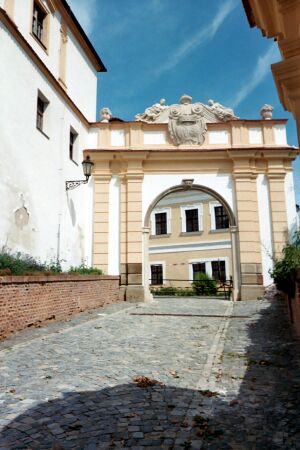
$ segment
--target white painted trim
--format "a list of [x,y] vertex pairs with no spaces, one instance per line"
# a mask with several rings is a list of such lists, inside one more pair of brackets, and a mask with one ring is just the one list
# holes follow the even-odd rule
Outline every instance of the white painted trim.
[[212,144],[228,144],[229,140],[229,134],[227,130],[217,130],[213,131],[209,131],[209,143]]
[[111,132],[111,146],[121,146],[121,147],[125,146],[125,130],[123,129],[112,129]]
[[215,210],[215,206],[216,207],[222,206],[221,203],[220,203],[216,201],[211,201],[213,202],[209,202],[209,208],[210,218],[211,226],[211,230],[216,230]]
[[256,145],[262,144],[262,131],[261,127],[252,127],[248,129],[249,143],[249,144]]
[[171,208],[156,208],[153,211],[152,210],[150,222],[151,220],[151,235],[156,235],[156,227],[155,214],[166,213],[167,215],[167,234],[170,234],[171,232]]
[[119,275],[120,273],[119,262],[120,264],[120,182],[118,176],[113,175],[110,181],[109,190],[109,226],[108,249],[108,275]]
[[286,126],[282,124],[275,124],[273,128],[274,132],[274,136],[275,144],[278,145],[287,145]]
[[166,144],[166,135],[165,131],[144,131],[144,144],[147,145],[153,145]]
[[205,270],[207,275],[211,277],[212,277],[212,269],[211,262],[220,261],[225,261],[225,274],[226,280],[229,279],[229,258],[224,256],[221,256],[217,258],[204,258],[190,259],[188,260],[189,274],[189,280],[193,280],[193,264],[200,263],[205,263]]
[[199,242],[190,243],[182,244],[160,245],[154,246],[149,246],[149,254],[166,253],[188,252],[197,251],[210,250],[231,249],[231,240],[221,240],[219,241],[208,241],[199,243]]
[[257,181],[257,187],[258,209],[259,221],[260,239],[262,262],[262,270],[264,285],[267,286],[272,283],[272,279],[269,272],[273,267],[272,254],[273,256],[272,243],[272,227],[270,205],[269,191],[268,180],[265,174],[258,174]]
[[294,180],[292,171],[286,174],[284,185],[285,191],[285,198],[287,214],[287,221],[288,225],[289,237],[293,236],[299,227],[299,220],[298,215],[296,209],[296,203],[294,185]]
[[200,204],[186,205],[180,207],[181,219],[181,228],[182,232],[186,233],[186,218],[185,211],[188,210],[192,210],[197,209],[198,211],[198,230],[196,231],[203,231],[203,205],[201,202]]
[[166,276],[166,262],[164,261],[151,261],[149,264],[149,283],[151,287],[151,280],[152,282],[151,273],[151,266],[154,265],[162,265],[163,275],[163,284],[165,284]]

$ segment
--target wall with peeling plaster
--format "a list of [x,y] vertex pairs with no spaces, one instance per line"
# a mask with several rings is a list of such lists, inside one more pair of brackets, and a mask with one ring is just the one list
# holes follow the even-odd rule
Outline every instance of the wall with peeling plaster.
[[[0,195],[1,201],[0,230],[0,248],[4,246],[15,251],[26,252],[45,261],[61,260],[64,267],[78,265],[84,260],[91,265],[92,229],[92,196],[93,188],[91,180],[88,185],[82,185],[75,190],[66,192],[65,180],[83,179],[81,162],[83,158],[82,150],[91,144],[86,127],[66,104],[4,26],[0,22],[0,49],[1,59],[5,64],[0,63],[0,103],[1,107],[0,134]],[[49,102],[47,110],[47,122],[45,128],[48,138],[36,128],[36,112],[38,89],[42,92]],[[84,70],[90,70],[90,86],[77,82],[78,98],[82,103],[83,110],[87,98],[91,99],[91,92],[96,92],[96,74],[87,61]],[[78,133],[78,150],[76,160],[78,165],[69,159],[69,140],[70,126]],[[94,119],[96,107],[96,94],[86,110],[87,114]],[[79,75],[74,71],[73,85]],[[83,62],[78,59],[78,67]]]

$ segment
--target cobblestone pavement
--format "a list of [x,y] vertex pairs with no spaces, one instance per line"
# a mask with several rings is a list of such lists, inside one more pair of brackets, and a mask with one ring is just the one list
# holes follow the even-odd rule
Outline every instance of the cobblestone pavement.
[[[190,298],[182,299],[165,298],[150,304],[121,304],[80,315],[68,322],[50,325],[46,328],[22,332],[0,344],[0,450],[23,449],[72,449],[85,450],[108,449],[260,449],[300,449],[300,401],[298,353],[299,343],[290,334],[287,317],[282,303],[279,299],[232,303],[227,301]],[[137,376],[145,376],[163,383],[141,388],[132,379]]]

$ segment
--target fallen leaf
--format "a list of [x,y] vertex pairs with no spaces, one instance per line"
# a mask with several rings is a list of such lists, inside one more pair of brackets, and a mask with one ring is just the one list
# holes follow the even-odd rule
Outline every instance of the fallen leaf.
[[137,376],[133,378],[133,381],[138,384],[136,385],[139,387],[145,388],[143,387],[148,387],[156,385],[164,385],[163,383],[158,381],[154,379],[152,379],[146,376]]

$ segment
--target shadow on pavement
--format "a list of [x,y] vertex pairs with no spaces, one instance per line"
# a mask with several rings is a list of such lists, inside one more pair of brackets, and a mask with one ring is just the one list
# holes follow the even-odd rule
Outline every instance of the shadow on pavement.
[[[260,316],[246,322],[249,343],[246,354],[236,351],[238,338],[234,338],[232,329],[232,348],[228,342],[224,347],[222,373],[216,389],[221,391],[215,396],[213,392],[158,385],[145,388],[138,387],[135,383],[122,385],[91,392],[68,392],[61,398],[39,404],[20,415],[3,430],[0,441],[0,449],[85,449],[89,450],[98,449],[130,448],[137,449],[149,448],[154,449],[257,449],[261,450],[274,449],[300,449],[300,372],[297,363],[297,343],[290,334],[287,315],[281,302],[275,299]],[[239,385],[239,391],[232,397],[232,385]],[[243,379],[237,381],[237,374],[244,366]],[[232,318],[228,330],[229,339],[233,325]],[[230,395],[222,394],[222,390],[226,391]]]

